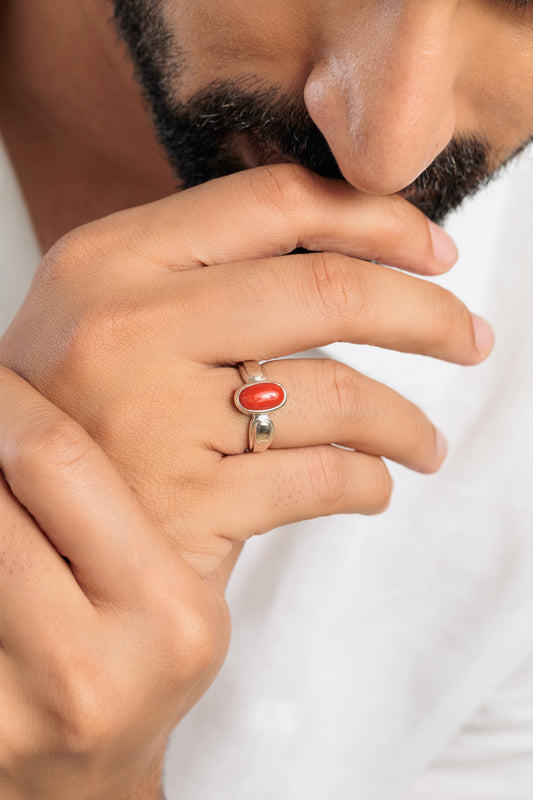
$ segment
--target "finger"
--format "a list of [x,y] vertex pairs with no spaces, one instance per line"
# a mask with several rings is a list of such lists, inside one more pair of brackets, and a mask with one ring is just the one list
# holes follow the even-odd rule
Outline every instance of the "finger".
[[419,273],[434,274],[450,267],[457,260],[457,250],[451,238],[410,203],[398,195],[380,197],[362,194],[343,181],[322,178],[297,165],[283,164],[245,171],[210,182],[153,204],[121,213],[119,225],[115,215],[108,222],[115,237],[119,229],[130,251],[133,243],[136,251],[161,264],[176,267],[220,264],[247,259],[258,259],[288,253],[299,247],[311,250],[332,251],[389,264]]
[[[342,513],[376,514],[385,510],[389,505],[392,489],[392,481],[384,463],[377,457],[345,450],[330,445],[281,451],[269,450],[263,453],[251,453],[225,458],[221,465],[221,495],[212,506],[217,508],[217,519],[213,521],[213,529],[225,538],[240,542],[253,534],[263,533],[275,527],[301,520]],[[258,491],[250,492],[249,486],[258,486]],[[226,490],[228,486],[234,487],[232,494]],[[235,515],[235,508],[239,508],[239,514]]]
[[[361,374],[342,363],[325,359],[290,359],[264,364],[269,380],[281,383],[287,391],[287,405],[272,414],[275,430],[272,448],[283,449],[333,443],[373,455],[382,456],[421,472],[434,472],[439,468],[446,454],[446,442],[424,413],[415,405],[390,388]],[[226,408],[226,420],[217,426],[211,446],[226,454],[242,454],[247,447],[248,418],[238,411],[230,400],[234,392],[242,383],[235,369],[220,370],[220,397],[217,403],[219,408]]]
[[[191,336],[191,358],[209,363],[227,364],[249,359],[265,360],[339,341],[373,345],[399,351],[423,354],[466,365],[477,363],[487,356],[494,342],[489,325],[470,312],[460,300],[440,286],[379,265],[328,253],[314,253],[228,266],[223,270],[208,268],[181,275],[180,293],[185,291],[195,298],[194,310],[195,318],[190,320],[191,331],[198,327],[198,318],[203,320],[201,341]],[[182,325],[183,303],[176,310]],[[187,347],[187,342],[180,341],[180,348]]]
[[80,426],[50,403],[18,376],[4,368],[0,368],[0,467],[14,495],[31,514],[59,553],[69,560],[75,578],[90,597],[137,605],[144,587],[161,572],[161,565],[173,564],[172,581],[178,583],[183,592],[198,579],[185,563],[176,561],[170,545],[159,530],[154,527],[103,452]]
[[76,620],[77,626],[90,607],[86,597],[80,590],[67,564],[60,556],[29,514],[14,497],[1,474],[0,477],[0,639],[3,649],[12,655],[29,652],[38,653],[50,631],[60,623],[63,634],[68,636],[69,620]]

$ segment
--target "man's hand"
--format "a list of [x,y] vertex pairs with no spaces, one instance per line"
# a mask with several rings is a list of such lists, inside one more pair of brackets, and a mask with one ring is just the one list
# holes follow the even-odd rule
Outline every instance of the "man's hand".
[[229,638],[229,623],[225,602],[180,557],[160,528],[152,521],[101,450],[79,425],[55,408],[15,374],[0,367],[0,709],[0,793],[3,800],[150,800],[159,799],[161,759],[169,732],[206,689],[223,661]]
[[[0,361],[15,370],[77,420],[103,448],[150,513],[201,577],[209,575],[222,590],[238,546],[252,535],[292,521],[339,512],[375,513],[386,508],[392,486],[382,456],[427,473],[439,467],[445,450],[431,423],[420,410],[391,390],[338,363],[325,360],[282,360],[268,364],[268,378],[286,385],[288,404],[276,414],[274,446],[263,454],[246,454],[247,419],[234,408],[231,395],[242,382],[234,365],[244,359],[270,359],[340,340],[420,353],[469,365],[484,359],[491,346],[490,330],[449,293],[433,284],[369,262],[374,260],[424,274],[436,274],[452,264],[457,253],[446,235],[401,197],[366,197],[341,182],[324,180],[294,165],[281,165],[233,175],[144,207],[119,213],[76,230],[60,241],[43,260],[26,301],[0,346]],[[285,256],[297,247],[320,252]]]

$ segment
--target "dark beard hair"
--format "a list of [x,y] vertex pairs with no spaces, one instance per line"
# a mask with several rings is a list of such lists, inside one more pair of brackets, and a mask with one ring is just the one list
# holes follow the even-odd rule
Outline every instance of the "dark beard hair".
[[[113,0],[115,22],[121,36],[128,46],[138,79],[151,109],[158,139],[182,188],[187,188],[246,168],[238,149],[239,137],[248,137],[257,153],[273,150],[289,160],[300,164],[326,177],[342,178],[342,174],[325,138],[312,120],[300,98],[285,95],[276,87],[265,88],[253,75],[238,80],[212,83],[184,103],[174,101],[172,87],[180,77],[181,54],[164,22],[159,0]],[[492,178],[489,148],[481,138],[473,136],[454,139],[432,163],[402,194],[434,221],[440,223],[448,213]]]

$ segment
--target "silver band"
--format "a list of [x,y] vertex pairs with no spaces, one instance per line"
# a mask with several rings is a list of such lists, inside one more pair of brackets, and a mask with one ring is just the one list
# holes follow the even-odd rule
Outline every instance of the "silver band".
[[[268,380],[265,370],[257,361],[249,360],[237,364],[241,377],[245,383],[237,389],[234,395],[234,402],[238,410],[250,416],[250,420],[248,432],[248,451],[256,453],[266,451],[272,442],[274,433],[274,426],[270,413],[282,407],[285,403],[287,398],[285,389],[281,384]],[[261,384],[265,384],[263,393]],[[257,386],[257,390],[250,388]],[[259,405],[265,406],[259,409]]]
[[249,444],[248,450],[253,453],[266,451],[272,442],[274,433],[274,425],[271,418],[268,414],[262,414],[251,417],[248,430]]
[[242,379],[245,383],[254,382],[267,381],[267,376],[265,370],[257,361],[249,360],[238,364],[238,368]]

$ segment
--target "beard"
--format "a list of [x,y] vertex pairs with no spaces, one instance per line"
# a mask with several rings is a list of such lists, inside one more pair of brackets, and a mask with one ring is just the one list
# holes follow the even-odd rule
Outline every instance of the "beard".
[[[253,75],[234,81],[215,81],[184,102],[175,101],[174,88],[184,67],[184,60],[172,32],[166,26],[159,0],[113,0],[115,22],[120,35],[127,44],[137,77],[151,110],[158,140],[163,148],[181,188],[190,188],[206,181],[248,168],[243,151],[253,152],[257,164],[286,160],[303,166],[325,177],[342,179],[342,173],[326,140],[309,115],[301,97],[284,93],[277,87],[264,87]],[[436,223],[441,223],[447,214],[489,181],[495,173],[491,166],[490,148],[481,136],[471,135],[453,139],[448,145],[402,194]]]

